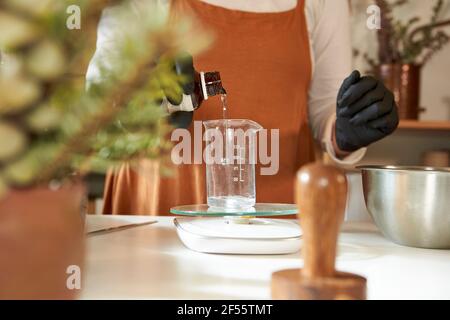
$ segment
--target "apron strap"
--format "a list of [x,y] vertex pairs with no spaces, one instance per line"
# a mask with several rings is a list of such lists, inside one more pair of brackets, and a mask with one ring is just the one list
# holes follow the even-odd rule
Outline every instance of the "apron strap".
[[303,15],[304,13],[305,5],[305,1],[307,0],[297,0],[297,4],[295,9],[296,11],[296,13],[301,14]]

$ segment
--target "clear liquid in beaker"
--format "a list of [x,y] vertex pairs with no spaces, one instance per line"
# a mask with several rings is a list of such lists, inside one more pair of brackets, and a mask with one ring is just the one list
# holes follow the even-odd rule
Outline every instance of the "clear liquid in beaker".
[[207,166],[206,170],[207,174],[207,195],[208,193],[207,202],[209,206],[218,208],[235,209],[243,209],[251,207],[255,205],[255,189],[254,166],[249,164],[236,165],[230,164],[213,164]]
[[212,143],[217,142],[217,139],[222,142],[220,147],[215,147],[215,151],[209,159],[215,158],[216,152],[222,152],[223,156],[214,161],[207,161],[206,166],[207,202],[210,207],[227,209],[232,210],[247,209],[255,205],[256,194],[255,181],[255,134],[262,126],[250,120],[238,119],[225,119],[223,120],[212,120],[204,122],[207,140]]

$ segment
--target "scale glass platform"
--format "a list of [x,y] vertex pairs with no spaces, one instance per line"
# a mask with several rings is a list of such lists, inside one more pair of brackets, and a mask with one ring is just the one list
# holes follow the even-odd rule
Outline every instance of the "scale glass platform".
[[299,213],[295,204],[278,204],[258,203],[253,207],[243,210],[232,210],[209,207],[207,204],[178,206],[170,210],[172,214],[186,216],[174,218],[174,222],[179,236],[184,245],[190,249],[195,251],[207,253],[236,254],[287,254],[297,252],[300,248],[302,232],[297,222],[289,220],[266,218],[268,217],[289,215]]

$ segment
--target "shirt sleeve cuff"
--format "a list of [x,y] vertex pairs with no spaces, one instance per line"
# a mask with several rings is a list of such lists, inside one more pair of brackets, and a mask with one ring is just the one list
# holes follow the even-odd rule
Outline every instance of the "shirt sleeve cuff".
[[328,119],[326,126],[324,137],[322,141],[322,146],[329,156],[330,156],[331,160],[337,164],[345,166],[350,166],[354,165],[363,159],[366,153],[367,148],[362,148],[355,151],[343,158],[339,158],[336,154],[333,146],[332,139],[332,135],[333,125],[336,119],[335,113]]

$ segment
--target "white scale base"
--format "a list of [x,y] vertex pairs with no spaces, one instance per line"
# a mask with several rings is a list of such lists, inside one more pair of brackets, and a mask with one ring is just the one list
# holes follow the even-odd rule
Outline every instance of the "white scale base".
[[275,254],[288,254],[297,252],[300,249],[302,232],[299,225],[295,222],[281,219],[271,219],[247,217],[229,217],[207,218],[203,217],[201,218],[175,218],[174,221],[179,237],[186,247],[197,252],[223,254],[252,254],[256,255]]

